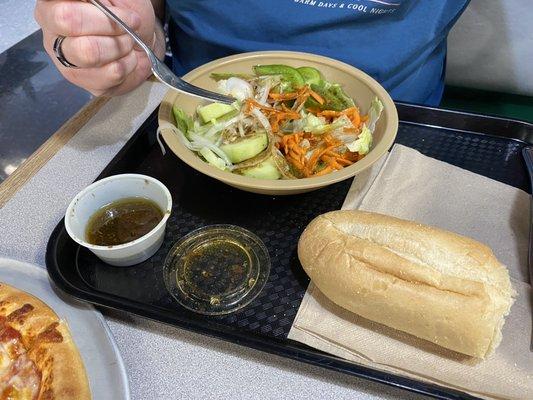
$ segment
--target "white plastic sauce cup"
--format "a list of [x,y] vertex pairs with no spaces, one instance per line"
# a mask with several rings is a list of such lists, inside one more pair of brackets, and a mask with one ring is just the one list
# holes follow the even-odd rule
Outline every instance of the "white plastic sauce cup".
[[[167,222],[172,208],[172,200],[170,192],[160,181],[148,176],[137,174],[123,174],[113,176],[97,181],[80,192],[72,201],[68,207],[65,217],[65,226],[68,233],[74,241],[90,250],[103,261],[113,266],[130,266],[144,261],[156,253],[163,241]],[[141,197],[151,200],[157,204],[164,213],[163,218],[153,230],[138,239],[121,245],[103,246],[90,244],[86,240],[86,230],[89,219],[97,211],[106,205],[118,200],[133,197]]]

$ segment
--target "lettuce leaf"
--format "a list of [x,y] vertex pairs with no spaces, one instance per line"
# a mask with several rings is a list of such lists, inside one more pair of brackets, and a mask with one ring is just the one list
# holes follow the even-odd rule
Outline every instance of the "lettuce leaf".
[[345,145],[351,152],[356,152],[360,154],[367,154],[369,151],[372,144],[372,133],[369,128],[365,125],[363,125],[362,130],[358,138],[354,141]]
[[307,117],[307,123],[303,129],[305,132],[310,133],[317,135],[323,134],[327,132],[347,126],[350,121],[342,117],[329,124],[325,124],[323,120],[309,114]]
[[368,112],[368,125],[363,124],[362,130],[358,137],[355,141],[346,144],[346,147],[352,152],[357,152],[364,155],[368,153],[372,144],[372,136],[377,122],[384,108],[382,102],[376,97],[372,100],[370,108]]
[[376,124],[382,112],[384,107],[381,101],[376,97],[372,100],[371,105],[368,114],[369,118],[368,123],[368,129],[373,133]]
[[192,129],[194,125],[192,117],[188,115],[180,108],[173,104],[172,110],[178,129],[181,130],[188,138],[188,132]]

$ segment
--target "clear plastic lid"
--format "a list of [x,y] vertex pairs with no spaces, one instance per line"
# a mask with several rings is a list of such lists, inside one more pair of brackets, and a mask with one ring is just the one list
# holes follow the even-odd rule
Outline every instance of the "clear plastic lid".
[[268,278],[270,270],[270,260],[267,249],[261,240],[253,233],[237,226],[229,225],[211,225],[196,230],[186,235],[173,246],[166,258],[164,270],[165,283],[172,296],[184,307],[195,312],[208,315],[220,315],[229,313],[239,310],[251,302],[262,290]]

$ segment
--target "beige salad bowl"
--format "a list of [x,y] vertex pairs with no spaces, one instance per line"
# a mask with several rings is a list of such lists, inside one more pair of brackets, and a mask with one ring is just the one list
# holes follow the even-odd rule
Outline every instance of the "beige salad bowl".
[[216,90],[217,83],[209,77],[212,72],[251,73],[253,66],[259,64],[286,64],[294,67],[309,66],[319,69],[328,81],[341,84],[348,95],[352,97],[362,113],[366,113],[373,98],[377,96],[385,107],[374,131],[372,148],[364,158],[350,166],[323,176],[289,180],[266,180],[248,177],[217,169],[205,162],[181,143],[173,131],[164,127],[175,123],[172,108],[174,102],[187,113],[193,114],[198,106],[205,103],[205,101],[170,90],[163,100],[158,115],[162,138],[171,150],[184,162],[200,172],[234,187],[251,192],[272,195],[287,195],[312,191],[352,177],[368,168],[385,154],[394,142],[398,128],[398,117],[396,108],[391,98],[384,88],[372,78],[363,72],[347,64],[325,57],[305,53],[277,51],[270,52],[255,52],[236,55],[216,60],[193,70],[183,77],[187,81],[204,89]]

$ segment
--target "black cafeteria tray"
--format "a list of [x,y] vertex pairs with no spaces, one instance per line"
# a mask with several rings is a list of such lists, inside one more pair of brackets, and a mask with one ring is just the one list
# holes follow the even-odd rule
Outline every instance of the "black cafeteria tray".
[[[62,220],[52,233],[47,247],[46,262],[50,277],[60,289],[80,299],[102,306],[118,309],[250,347],[442,399],[475,398],[458,391],[354,364],[287,339],[288,333],[309,282],[298,261],[296,247],[299,235],[310,220],[321,213],[340,208],[351,183],[347,180],[314,192],[286,197],[271,197],[243,192],[220,183],[191,169],[169,151],[163,156],[156,141],[157,109],[105,169],[98,179],[121,173],[140,173],[152,176],[162,181],[172,193],[174,203],[163,246],[152,258],[136,266],[125,268],[112,267],[103,263],[88,250],[79,246],[68,237]],[[261,294],[250,304],[238,312],[226,316],[210,317],[195,314],[181,307],[169,294],[164,285],[162,269],[165,256],[175,241],[192,230],[201,226],[222,223],[232,223],[251,230],[265,242],[271,257],[272,267],[269,279]],[[416,149],[427,155],[528,191],[525,168],[520,151],[528,143],[533,143],[533,125],[518,121],[397,103],[401,123],[396,142]]]

